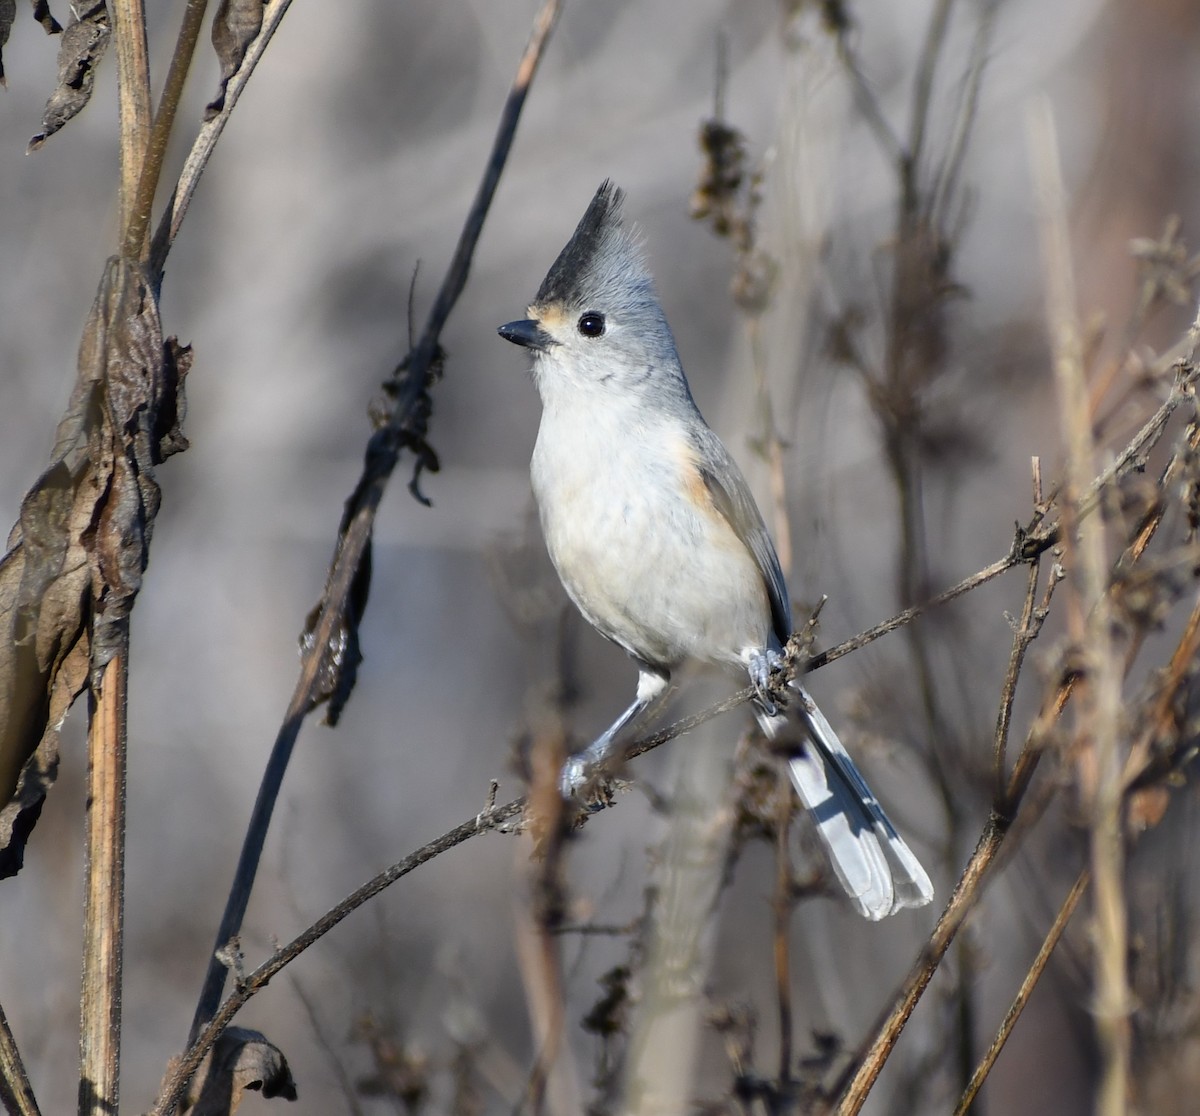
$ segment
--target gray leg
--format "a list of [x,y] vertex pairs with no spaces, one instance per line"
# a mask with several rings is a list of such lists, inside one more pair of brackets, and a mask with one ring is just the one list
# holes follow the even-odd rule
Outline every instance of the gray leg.
[[751,683],[756,691],[760,707],[767,716],[777,715],[778,709],[770,697],[768,688],[771,672],[783,665],[782,657],[774,650],[770,648],[754,652],[746,657],[746,663]]
[[586,782],[591,769],[609,759],[615,750],[615,743],[617,735],[650,707],[668,688],[669,676],[643,667],[640,671],[636,698],[614,723],[598,738],[582,752],[569,758],[564,765],[560,785],[564,797],[571,797]]

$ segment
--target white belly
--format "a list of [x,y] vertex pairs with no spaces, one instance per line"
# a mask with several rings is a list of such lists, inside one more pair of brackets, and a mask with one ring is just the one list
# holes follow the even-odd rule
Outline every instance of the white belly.
[[[530,469],[548,550],[569,595],[594,627],[644,662],[669,669],[688,659],[734,664],[742,661],[747,650],[766,648],[770,631],[770,610],[763,578],[752,556],[721,515],[689,489],[679,439],[672,440],[668,432],[605,430],[592,423],[583,431],[573,422],[569,434],[544,417]],[[625,447],[618,453],[605,452],[609,446]]]

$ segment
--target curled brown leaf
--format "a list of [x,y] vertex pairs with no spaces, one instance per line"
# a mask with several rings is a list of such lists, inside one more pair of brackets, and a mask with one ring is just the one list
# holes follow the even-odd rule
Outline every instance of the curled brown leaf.
[[[28,151],[39,149],[47,138],[59,130],[88,103],[93,89],[95,68],[107,45],[110,35],[110,23],[106,4],[102,2],[79,6],[84,9],[77,14],[73,5],[71,20],[63,33],[58,56],[58,84],[48,101],[43,114],[42,131],[31,138]],[[44,15],[52,20],[47,9]]]
[[34,18],[40,23],[47,34],[59,34],[63,29],[50,11],[48,0],[32,0]]
[[103,668],[113,653],[140,586],[160,493],[152,470],[166,456],[187,446],[178,427],[183,411],[182,381],[190,362],[190,350],[162,337],[156,300],[138,264],[115,257],[108,264],[82,337],[76,385],[57,432],[51,464],[26,495],[0,566],[0,803],[0,877],[13,874],[21,867],[24,843],[37,818],[57,765],[57,733],[66,712],[87,682],[89,668]]
[[0,0],[0,86],[6,86],[6,80],[4,72],[2,51],[8,40],[15,14],[15,0]]
[[212,42],[221,66],[221,75],[217,97],[206,106],[205,119],[210,120],[221,112],[224,106],[226,88],[230,80],[240,67],[249,46],[260,32],[263,20],[264,0],[222,0],[213,19],[212,32]]
[[261,1092],[264,1098],[283,1097],[292,1101],[297,1099],[297,1090],[286,1059],[280,1050],[256,1030],[230,1026],[220,1037],[193,1080],[191,1104],[185,1101],[183,1111],[189,1116],[228,1116],[237,1110],[247,1090]]

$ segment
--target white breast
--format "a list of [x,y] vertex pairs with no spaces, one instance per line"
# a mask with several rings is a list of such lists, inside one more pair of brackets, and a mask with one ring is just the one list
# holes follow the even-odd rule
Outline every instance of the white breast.
[[599,399],[593,406],[545,407],[530,471],[549,553],[571,598],[594,627],[646,663],[669,669],[690,658],[733,664],[742,660],[747,649],[764,649],[770,633],[770,610],[763,579],[751,554],[699,487],[687,445],[685,420]]

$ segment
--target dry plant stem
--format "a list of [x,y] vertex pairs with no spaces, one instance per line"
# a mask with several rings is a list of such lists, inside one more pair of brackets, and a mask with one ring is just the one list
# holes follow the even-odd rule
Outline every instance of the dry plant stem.
[[895,1004],[872,1030],[874,1037],[867,1048],[854,1058],[835,1090],[840,1095],[835,1111],[838,1116],[852,1116],[860,1111],[918,1002],[982,889],[984,877],[999,851],[1006,829],[1005,823],[994,814],[989,819],[982,836],[929,940],[904,983]]
[[1075,524],[1074,506],[1091,475],[1095,451],[1080,332],[1077,325],[1065,196],[1052,117],[1045,102],[1031,121],[1042,239],[1047,272],[1049,324],[1052,334],[1064,440],[1067,448],[1067,499],[1062,502],[1063,514],[1072,528],[1063,534],[1080,573],[1077,604],[1070,614],[1072,638],[1086,660],[1078,732],[1090,744],[1095,786],[1083,788],[1091,809],[1091,865],[1094,882],[1094,918],[1095,1016],[1102,1063],[1096,1111],[1103,1116],[1121,1116],[1127,1109],[1130,1057],[1129,1006],[1131,1001],[1127,973],[1128,927],[1125,907],[1121,760],[1119,744],[1122,671],[1113,643],[1111,608],[1108,593],[1110,566],[1102,517],[1089,516]]
[[[835,1111],[838,1116],[853,1116],[860,1111],[901,1034],[903,1029],[969,912],[981,894],[985,876],[999,853],[1021,794],[1013,794],[1014,786],[1010,783],[1007,812],[993,810],[975,850],[929,940],[899,992],[895,1003],[873,1030],[873,1040],[850,1062],[835,1091],[840,1097]],[[1044,713],[1031,731],[1014,772],[1013,780],[1023,793],[1042,753],[1035,742],[1041,738],[1047,718]],[[1060,712],[1070,692],[1070,684],[1064,683],[1058,690],[1048,712],[1051,719]]]
[[333,1074],[339,1085],[345,1110],[352,1116],[365,1116],[362,1107],[358,1102],[357,1089],[333,1042],[326,1033],[316,1004],[300,981],[293,976],[291,982],[295,993],[305,1011],[311,1029],[318,1045],[325,1054]]
[[1156,737],[1170,738],[1173,730],[1173,707],[1193,665],[1200,653],[1200,594],[1198,594],[1183,634],[1172,656],[1156,702],[1145,726],[1131,747],[1122,780],[1125,789],[1133,787],[1142,775],[1146,773],[1153,761],[1153,748]]
[[526,799],[520,798],[503,805],[486,810],[436,839],[376,876],[349,896],[289,943],[275,951],[264,963],[240,980],[192,1045],[171,1068],[151,1116],[166,1116],[174,1110],[183,1089],[205,1055],[242,1006],[286,966],[358,908],[392,884],[425,863],[477,835],[500,827],[522,814]]
[[[1129,568],[1139,560],[1160,526],[1167,510],[1167,502],[1160,497],[1154,507],[1139,526],[1139,530],[1119,561],[1119,568]],[[1180,473],[1187,459],[1187,455],[1182,449],[1176,451],[1163,471],[1158,483],[1159,494],[1164,493],[1177,482]],[[1187,449],[1194,453],[1200,446],[1200,424],[1194,420],[1189,425],[1186,440]]]
[[[239,69],[226,85],[223,108],[213,119],[202,124],[177,181],[175,189],[156,230],[149,255],[149,272],[153,286],[160,281],[167,254],[176,237],[202,173],[244,88],[290,6],[293,0],[270,0],[265,9],[261,31],[249,45]],[[191,13],[185,13],[185,22],[191,18]]]
[[791,1078],[791,1066],[793,1043],[793,1023],[791,1006],[790,923],[794,902],[791,892],[791,861],[788,848],[788,839],[793,808],[791,784],[785,776],[781,781],[776,818],[776,877],[774,903],[774,958],[777,1002],[779,1021],[779,1061],[778,1076],[782,1091],[786,1094]]
[[123,243],[123,253],[130,258],[139,258],[144,248],[155,194],[161,176],[164,158],[207,7],[207,0],[187,0],[175,49],[172,55],[164,88],[150,131],[145,160],[142,166]]
[[997,10],[999,5],[995,3],[986,3],[981,6],[971,52],[971,59],[965,82],[965,89],[958,101],[958,109],[942,164],[937,173],[936,182],[931,192],[931,212],[944,213],[949,201],[955,195],[971,132],[977,113],[984,69],[989,58],[989,48]]
[[[982,835],[945,910],[889,1012],[875,1030],[872,1042],[846,1069],[834,1093],[840,1094],[837,1116],[849,1116],[859,1112],[916,1005],[974,903],[979,899],[986,874],[997,856],[1042,755],[1042,743],[1064,709],[1073,689],[1073,679],[1066,679],[1059,684],[1028,733],[1005,792],[993,809]],[[1052,572],[1033,622],[1040,628],[1037,616],[1046,612],[1059,577]],[[1023,627],[1014,632],[1014,648],[1035,638]],[[1002,709],[1013,701],[1017,678],[1014,674],[1012,688],[1005,687],[1001,700]],[[997,738],[1008,731],[1009,718],[1002,713],[997,722]]]
[[1037,594],[1040,571],[1040,556],[1030,564],[1026,591],[1021,615],[1016,627],[1010,657],[1003,684],[994,742],[993,773],[996,803],[1000,802],[1007,786],[1007,769],[1006,757],[1013,705],[1018,681],[1028,647],[1041,628],[1040,618],[1035,625]]
[[[101,670],[93,670],[89,715],[84,937],[83,943],[78,1111],[82,1114],[118,1112],[122,979],[128,661],[130,636],[126,625],[120,635],[121,647]],[[144,8],[141,0],[113,0],[111,12],[116,43],[120,133],[120,205],[122,233],[128,230],[150,125],[150,91]]]
[[[371,471],[356,512],[336,549],[322,611],[301,664],[301,672],[265,770],[192,1025],[188,1045],[195,1043],[202,1027],[214,1014],[224,985],[226,968],[214,955],[240,930],[276,800],[304,717],[316,704],[322,655],[344,613],[349,594],[371,536],[375,515],[399,455],[399,444],[393,439],[387,454],[374,455],[368,466]],[[474,248],[511,146],[527,92],[558,13],[558,0],[547,0],[540,9],[501,118],[491,155],[452,262],[409,364],[406,394],[399,396],[389,425],[394,429],[402,428],[427,383],[440,332],[464,286]],[[227,88],[226,112],[235,96],[236,75]]]
[[[564,879],[565,843],[570,830],[565,814],[567,807],[559,792],[559,776],[567,745],[560,724],[535,733],[531,755],[532,777],[525,813],[533,818],[535,856],[527,846],[517,854],[528,863],[526,896],[515,912],[517,956],[535,1042],[536,1053],[527,1080],[523,1101],[514,1110],[538,1116],[544,1109],[548,1089],[561,1053],[566,1011],[561,958],[555,928],[560,922],[566,902]],[[560,1065],[552,1108],[578,1107],[572,1066]]]
[[39,1116],[40,1112],[37,1104],[17,1045],[2,1007],[0,1007],[0,1103],[14,1116]]
[[[151,124],[151,93],[144,4],[142,0],[112,0],[109,6],[112,20],[117,62],[121,155],[120,208],[120,226],[123,239],[131,226],[137,190]],[[134,259],[138,253],[126,253]]]
[[121,1016],[121,984],[123,953],[123,905],[125,828],[128,630],[124,629],[120,648],[92,684],[88,747],[84,946],[81,1009],[79,1113],[111,1116],[118,1111]]
[[1034,961],[1026,975],[998,1031],[955,1108],[953,1116],[965,1116],[994,1065],[1023,1011],[1087,886],[1089,876],[1086,867],[1080,874],[1064,901]]
[[918,181],[934,81],[940,53],[944,44],[953,0],[939,0],[931,16],[916,74],[911,119],[911,131],[908,148],[902,163],[903,209],[912,217],[916,217],[918,202]]

